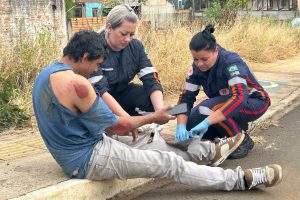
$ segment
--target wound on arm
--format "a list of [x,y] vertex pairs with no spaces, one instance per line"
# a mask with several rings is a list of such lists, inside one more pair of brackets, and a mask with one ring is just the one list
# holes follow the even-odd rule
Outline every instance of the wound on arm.
[[120,122],[115,128],[114,126],[114,131],[117,133],[125,133],[131,131],[131,128],[129,123],[127,122],[122,122],[124,121]]
[[82,84],[77,84],[79,85],[74,85],[74,88],[78,97],[81,99],[86,98],[88,95],[88,87],[86,85]]

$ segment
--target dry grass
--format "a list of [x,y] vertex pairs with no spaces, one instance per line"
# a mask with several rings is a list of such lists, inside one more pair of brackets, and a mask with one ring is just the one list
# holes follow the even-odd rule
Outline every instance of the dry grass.
[[[0,53],[1,58],[0,63],[0,86],[5,88],[5,87],[9,86],[13,88],[12,92],[8,93],[10,99],[9,104],[16,105],[24,111],[32,122],[34,121],[33,116],[33,112],[31,102],[31,91],[33,82],[37,74],[41,69],[49,64],[53,59],[58,58],[59,52],[58,44],[56,44],[52,38],[46,33],[38,35],[40,36],[35,40],[28,40],[20,41],[19,45],[14,48],[1,48]],[[19,116],[11,114],[13,116],[6,116],[11,118]],[[6,112],[9,113],[13,113],[13,110]],[[5,109],[1,104],[0,107]]]
[[[283,22],[276,22],[269,20],[263,20],[247,19],[239,22],[229,29],[227,28],[216,27],[215,35],[219,43],[224,47],[237,52],[249,61],[262,63],[269,62],[274,62],[278,59],[284,59],[295,55],[300,50],[300,34]],[[142,40],[150,55],[153,65],[157,68],[161,80],[164,87],[166,96],[176,95],[180,92],[186,76],[188,67],[192,65],[192,59],[188,47],[189,42],[192,36],[202,28],[201,22],[195,22],[182,26],[174,27],[167,30],[151,31],[144,27],[140,27],[137,36]],[[29,116],[33,116],[31,101],[31,89],[35,77],[42,67],[46,66],[54,59],[61,57],[58,46],[48,34],[43,34],[34,41],[21,41],[19,47],[15,48],[0,49],[0,86],[2,87],[4,82],[9,82],[15,86],[11,100],[12,103],[17,105],[24,110]],[[32,118],[30,122],[35,122]]]
[[[251,62],[256,62],[260,63],[273,62],[293,56],[300,52],[300,33],[296,30],[291,28],[287,23],[274,21],[266,19],[258,19],[249,18],[241,21],[237,21],[235,25],[231,28],[223,27],[216,27],[215,35],[218,42],[223,47],[235,52],[239,53],[242,57]],[[202,24],[198,23],[193,23],[187,26],[179,27],[161,31],[150,31],[143,29],[139,29],[138,36],[143,42],[149,53],[153,64],[158,70],[160,78],[165,89],[165,93],[168,95],[180,92],[181,88],[186,76],[188,67],[192,65],[192,60],[188,46],[190,40],[193,35],[201,29]]]
[[176,28],[172,29],[154,32],[153,30],[145,36],[147,37],[143,39],[144,44],[148,51],[151,58],[152,64],[157,68],[160,78],[165,89],[165,93],[169,94],[175,91],[180,91],[181,85],[184,81],[184,76],[185,78],[187,69],[191,64],[191,58],[190,54],[188,50],[188,42],[192,35],[191,32],[184,28]]
[[277,22],[272,20],[264,19],[256,19],[251,18],[247,19],[243,19],[242,21],[237,21],[235,25],[231,29],[225,30],[224,29],[217,32],[216,37],[220,44],[226,48],[239,53],[243,57],[252,62],[264,63],[268,63],[273,62],[279,59],[285,59],[295,55],[300,49],[300,36],[299,32],[295,29],[291,28],[289,24],[285,22]]

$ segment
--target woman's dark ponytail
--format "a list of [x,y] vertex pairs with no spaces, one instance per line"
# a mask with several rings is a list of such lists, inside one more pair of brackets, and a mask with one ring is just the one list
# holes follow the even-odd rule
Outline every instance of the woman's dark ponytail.
[[213,32],[214,34],[214,30],[215,30],[213,25],[212,24],[208,24],[205,28],[204,31],[208,31],[207,32],[212,34]]
[[205,50],[210,51],[214,51],[216,47],[216,40],[213,34],[212,34],[214,31],[215,30],[213,25],[209,24],[208,24],[203,31],[198,32],[196,35],[194,35],[190,42],[189,46],[190,50],[198,51]]

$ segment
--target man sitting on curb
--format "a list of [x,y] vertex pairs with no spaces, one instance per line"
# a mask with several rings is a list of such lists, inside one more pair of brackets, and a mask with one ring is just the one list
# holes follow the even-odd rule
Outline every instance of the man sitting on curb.
[[[126,117],[118,117],[114,115],[101,98],[97,96],[92,86],[86,78],[92,73],[105,58],[107,53],[104,39],[97,33],[90,31],[80,31],[74,35],[64,49],[62,59],[55,62],[41,71],[37,77],[33,89],[33,106],[39,129],[49,151],[68,176],[76,178],[84,178],[93,180],[143,178],[169,178],[181,183],[197,187],[224,190],[243,190],[252,188],[259,185],[270,187],[280,183],[282,176],[282,168],[278,165],[269,165],[264,167],[251,169],[244,171],[239,166],[234,170],[195,164],[194,162],[187,162],[181,157],[172,152],[156,150],[143,150],[131,147],[106,136],[111,134],[126,135],[132,130],[145,124],[152,123],[163,124],[176,117],[167,114],[168,108],[159,110],[146,116]],[[228,140],[221,140],[218,144],[211,143],[206,150],[206,156],[216,166],[220,163],[243,141],[244,135],[240,134]]]

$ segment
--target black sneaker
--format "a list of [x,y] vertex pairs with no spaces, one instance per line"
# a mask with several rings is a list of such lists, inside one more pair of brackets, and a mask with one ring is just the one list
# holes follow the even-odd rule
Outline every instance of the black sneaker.
[[239,159],[243,158],[247,156],[249,151],[254,148],[254,142],[251,138],[247,133],[245,133],[245,137],[241,145],[231,154],[230,155],[228,158],[229,159]]

